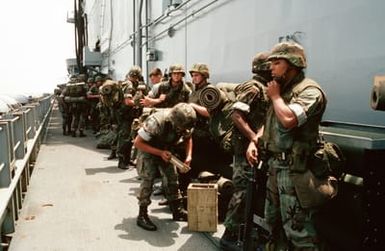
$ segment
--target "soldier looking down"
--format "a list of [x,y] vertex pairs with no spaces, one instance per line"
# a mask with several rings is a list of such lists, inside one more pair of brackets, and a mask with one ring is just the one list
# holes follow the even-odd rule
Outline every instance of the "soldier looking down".
[[139,170],[142,180],[138,197],[140,209],[137,221],[137,225],[149,231],[155,231],[157,228],[148,217],[147,208],[151,202],[150,197],[152,192],[154,180],[159,169],[165,183],[165,194],[170,206],[174,220],[187,220],[187,213],[182,207],[178,185],[178,177],[175,167],[169,163],[172,154],[179,143],[184,144],[186,155],[185,164],[189,165],[192,159],[192,141],[191,134],[196,121],[196,114],[194,109],[189,104],[181,103],[175,106],[171,109],[166,109],[155,113],[151,115],[146,119],[135,140],[134,145],[139,151],[137,161],[137,169]]

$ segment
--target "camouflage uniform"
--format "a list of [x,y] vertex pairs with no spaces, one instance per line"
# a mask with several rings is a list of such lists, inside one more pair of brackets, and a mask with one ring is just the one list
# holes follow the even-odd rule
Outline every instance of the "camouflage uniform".
[[[100,100],[100,104],[99,108],[100,114],[100,124],[103,131],[109,130],[113,130],[115,135],[117,135],[117,125],[118,123],[117,112],[123,100],[123,93],[120,87],[117,82],[110,80],[106,80],[103,84],[99,89],[100,95],[101,93]],[[117,136],[115,136],[115,139],[111,141],[111,150],[112,150],[111,154],[108,158],[110,159],[115,158],[117,141]]]
[[[217,161],[212,151],[218,148],[210,132],[209,125],[209,119],[197,113],[197,122],[192,135],[193,140],[194,144],[193,153],[193,160],[191,163],[192,170],[187,174],[191,176],[191,178],[196,178],[200,172],[205,171],[214,171],[208,168],[208,164],[212,161]],[[204,106],[201,103],[199,98],[203,89],[207,86],[212,86],[207,80],[209,77],[209,70],[207,65],[203,64],[194,64],[189,72],[192,76],[193,73],[200,73],[202,77],[203,82],[199,83],[193,83],[195,86],[189,97],[189,103],[194,103],[200,106]],[[186,189],[188,184],[188,183],[186,182]]]
[[[191,93],[191,88],[183,81],[176,86],[173,86],[171,82],[172,81],[171,77],[169,80],[165,82],[161,82],[159,85],[158,93],[156,97],[156,98],[163,94],[167,96],[166,97],[164,101],[156,106],[156,107],[163,108],[173,107],[175,105],[182,102],[188,102],[190,93]],[[179,65],[171,65],[169,71],[169,72],[170,77],[172,73],[183,73],[183,77],[185,75],[184,71],[183,66]]]
[[95,133],[99,131],[99,110],[98,108],[99,98],[97,97],[98,98],[94,97],[99,95],[99,88],[96,83],[91,82],[93,83],[90,87],[87,94],[87,98],[89,103],[89,111],[90,121],[92,128],[94,132]]
[[64,95],[65,85],[60,87],[60,93],[57,99],[58,101],[59,110],[61,114],[62,118],[62,123],[63,135],[67,135],[71,133],[72,113],[71,115],[69,104],[64,101]]
[[[269,62],[267,61],[268,53],[259,53],[253,61],[252,72],[256,74],[252,79],[237,86],[234,91],[236,95],[236,101],[233,106],[234,112],[240,113],[245,121],[253,132],[257,133],[258,129],[262,126],[264,119],[268,102],[265,93],[265,86],[268,80],[262,76],[262,73],[268,72],[264,75],[270,74],[269,67]],[[227,230],[233,233],[238,233],[240,224],[243,224],[245,220],[245,198],[248,184],[252,176],[251,168],[246,159],[245,155],[250,139],[241,133],[237,126],[233,126],[232,143],[234,152],[233,175],[232,179],[235,189],[232,197],[229,203],[224,224]]]
[[83,134],[84,128],[84,114],[86,98],[86,94],[87,90],[84,83],[69,83],[63,91],[62,95],[64,96],[64,100],[68,106],[69,111],[72,115],[72,122],[71,129],[73,137],[76,137],[76,131],[79,130],[81,136],[86,136]]
[[[187,104],[181,103],[171,109],[166,109],[155,113],[149,116],[145,121],[142,127],[138,132],[138,136],[151,146],[158,149],[173,152],[178,142],[188,140],[191,136],[191,130],[196,120],[196,115],[194,109]],[[180,217],[181,209],[178,200],[180,196],[178,185],[178,175],[175,167],[171,164],[165,162],[162,158],[143,151],[139,149],[137,163],[137,167],[142,180],[139,193],[137,197],[138,198],[141,211],[138,220],[138,225],[148,230],[156,230],[156,226],[147,228],[148,225],[153,226],[147,215],[147,207],[151,202],[150,197],[152,192],[154,180],[157,176],[158,169],[164,178],[165,195],[170,204],[174,220]]]
[[[143,107],[139,104],[139,100],[144,97],[145,94],[147,94],[147,88],[142,89],[138,88],[140,83],[136,81],[132,81],[126,80],[122,89],[125,96],[134,101],[134,106],[127,106],[123,101],[117,111],[118,132],[117,145],[117,152],[119,159],[123,164],[120,164],[120,167],[126,166],[129,164],[132,146],[132,140],[133,140],[131,136],[133,133],[131,129],[134,119],[139,118],[143,111]],[[142,84],[140,87],[146,86]]]
[[[308,209],[302,207],[296,193],[295,185],[290,177],[295,174],[303,172],[306,167],[306,160],[312,153],[317,141],[319,124],[326,105],[325,95],[317,83],[310,79],[306,78],[302,70],[294,78],[281,89],[281,96],[286,104],[297,118],[297,126],[291,129],[284,128],[276,116],[272,104],[268,109],[262,140],[269,156],[267,163],[269,167],[268,172],[267,191],[265,207],[265,219],[273,227],[274,243],[287,242],[279,233],[283,229],[288,241],[287,246],[293,245],[295,250],[319,250],[320,245],[313,221],[314,214],[316,209]],[[295,43],[281,43],[273,47],[272,54],[268,59],[285,59],[292,66],[302,69],[306,67],[306,61],[303,48]]]

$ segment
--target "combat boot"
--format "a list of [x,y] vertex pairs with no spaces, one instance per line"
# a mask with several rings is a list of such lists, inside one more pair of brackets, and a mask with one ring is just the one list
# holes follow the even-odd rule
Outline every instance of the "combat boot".
[[239,251],[243,250],[243,248],[242,241],[241,243],[238,239],[237,233],[233,232],[226,228],[225,231],[220,240],[220,248],[221,250],[232,251]]
[[168,203],[172,212],[174,222],[175,221],[187,221],[187,212],[183,207],[181,202],[182,201],[178,199]]
[[147,212],[147,206],[140,206],[140,209],[139,214],[137,218],[137,225],[142,228],[149,231],[156,231],[157,229],[156,225],[149,219]]
[[123,169],[129,169],[128,164],[127,166],[126,162],[123,157],[119,157],[118,160],[119,158],[118,164],[118,168]]
[[71,137],[76,137],[77,135],[76,136],[76,132],[77,131],[73,130],[71,135],[73,136]]
[[111,150],[111,152],[109,156],[106,158],[109,160],[117,158],[116,154],[116,150]]
[[86,137],[86,136],[83,131],[84,130],[80,130],[79,137]]

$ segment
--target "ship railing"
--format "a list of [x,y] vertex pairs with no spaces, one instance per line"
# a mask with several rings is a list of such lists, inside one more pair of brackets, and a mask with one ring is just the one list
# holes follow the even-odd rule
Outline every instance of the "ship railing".
[[46,130],[54,99],[53,96],[47,96],[25,105],[20,109],[4,116],[0,121],[0,216],[2,244],[0,249],[10,241],[11,235],[15,230],[15,222],[18,220],[23,200],[25,196],[39,149]]

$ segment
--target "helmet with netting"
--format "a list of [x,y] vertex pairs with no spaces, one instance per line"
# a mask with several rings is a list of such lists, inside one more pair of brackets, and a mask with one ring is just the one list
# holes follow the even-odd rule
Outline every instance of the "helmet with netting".
[[172,73],[182,73],[184,77],[185,75],[185,71],[183,65],[179,64],[173,64],[175,65],[171,65],[169,68],[169,75],[171,76]]
[[270,53],[268,52],[263,52],[256,54],[257,55],[253,58],[252,65],[252,73],[256,73],[260,71],[269,71],[270,69],[270,62],[268,59],[270,55]]
[[194,109],[190,104],[184,103],[179,103],[173,107],[170,112],[170,119],[174,127],[177,128],[183,129],[185,130],[193,128],[196,122],[197,118],[196,113]]
[[131,67],[126,77],[128,76],[129,77],[136,78],[140,79],[142,76],[142,71],[140,67],[135,65],[136,66]]
[[190,70],[190,72],[189,70],[190,75],[194,72],[196,72],[202,74],[205,78],[209,78],[209,69],[207,65],[206,64],[196,63],[198,64],[194,64]]
[[271,54],[268,58],[269,60],[276,59],[285,59],[293,65],[300,68],[306,68],[307,66],[306,59],[303,47],[300,45],[296,43],[292,42],[283,42],[274,46],[271,52]]

